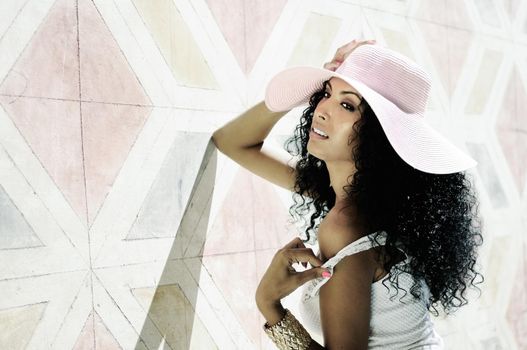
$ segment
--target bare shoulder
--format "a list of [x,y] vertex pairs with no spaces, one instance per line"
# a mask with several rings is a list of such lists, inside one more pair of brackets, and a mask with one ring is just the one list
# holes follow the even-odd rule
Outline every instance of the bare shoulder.
[[[354,224],[347,218],[344,215],[333,212],[329,212],[321,223],[318,229],[318,241],[320,253],[320,258],[325,261],[336,255],[341,249],[369,233],[370,232],[364,232],[364,229]],[[362,256],[370,256],[374,258],[373,249],[371,249],[358,254]],[[375,258],[371,262],[375,262]]]
[[[319,297],[321,322],[325,345],[329,348],[366,349],[368,344],[371,296],[371,286],[377,266],[369,249],[361,252],[344,257],[334,267],[332,277],[321,287]],[[329,217],[329,221],[322,222],[319,228],[319,245],[320,251],[324,258],[330,258],[347,245],[363,236],[350,227],[343,226],[333,217]]]

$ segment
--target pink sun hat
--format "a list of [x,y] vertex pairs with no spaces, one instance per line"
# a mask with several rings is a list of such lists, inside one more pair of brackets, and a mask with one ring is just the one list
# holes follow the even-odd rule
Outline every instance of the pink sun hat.
[[286,111],[301,105],[308,104],[312,94],[322,88],[324,81],[334,77],[342,79],[356,89],[369,104],[379,121],[390,143],[400,157],[411,166],[423,172],[438,174],[445,174],[459,172],[476,166],[478,163],[428,124],[424,117],[431,86],[431,78],[425,70],[407,57],[395,51],[376,44],[363,44],[356,48],[335,71],[311,66],[299,66],[288,68],[276,74],[268,83],[265,94],[265,103],[268,109],[275,112]]

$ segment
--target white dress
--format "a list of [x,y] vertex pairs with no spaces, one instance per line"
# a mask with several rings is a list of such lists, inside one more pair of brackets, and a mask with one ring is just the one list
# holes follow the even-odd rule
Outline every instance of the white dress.
[[[371,308],[370,331],[368,349],[444,349],[444,343],[442,338],[435,330],[428,311],[426,303],[427,299],[417,299],[409,292],[414,280],[412,274],[401,272],[398,279],[400,289],[396,297],[389,298],[396,294],[396,289],[388,279],[388,274],[380,280],[372,283],[371,298]],[[309,281],[301,287],[301,298],[298,306],[299,320],[317,342],[324,346],[320,317],[319,300],[319,289],[330,279],[321,277]],[[375,236],[376,232],[350,243],[322,265],[333,272],[333,268],[343,257],[369,249],[373,246],[368,237]],[[421,278],[420,283],[425,296],[429,296],[430,291],[425,281]],[[379,231],[378,241],[380,246],[385,243],[386,231]],[[396,265],[407,263],[409,259],[408,255],[405,259]],[[384,279],[387,286],[381,283]]]

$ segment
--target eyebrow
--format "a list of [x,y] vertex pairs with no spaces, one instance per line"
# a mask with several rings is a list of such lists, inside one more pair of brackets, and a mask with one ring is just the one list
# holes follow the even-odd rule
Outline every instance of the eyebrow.
[[[361,100],[361,96],[359,96],[356,92],[352,91],[341,91],[341,94],[353,94],[359,98],[359,103]],[[328,80],[327,82],[331,89],[332,89],[331,83]]]

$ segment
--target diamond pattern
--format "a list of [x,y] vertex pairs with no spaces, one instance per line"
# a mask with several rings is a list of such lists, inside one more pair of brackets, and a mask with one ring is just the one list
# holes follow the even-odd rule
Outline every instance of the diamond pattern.
[[[481,253],[487,284],[480,299],[471,298],[472,307],[461,310],[462,317],[433,320],[449,349],[488,348],[525,348],[527,343],[525,279],[527,250],[524,240],[527,200],[527,159],[526,120],[522,114],[526,93],[525,4],[517,0],[493,1],[442,0],[438,1],[396,0],[301,2],[280,0],[262,1],[31,0],[27,1],[5,0],[0,5],[0,315],[1,349],[100,349],[157,349],[161,348],[218,349],[273,348],[261,327],[265,320],[254,305],[254,293],[275,252],[299,233],[289,222],[290,193],[249,172],[215,149],[210,133],[263,99],[267,80],[277,71],[293,65],[322,66],[339,46],[354,38],[369,38],[409,56],[432,73],[434,94],[427,108],[431,119],[441,124],[442,131],[464,142],[468,153],[479,162],[475,178],[486,222],[486,243]],[[294,110],[272,129],[265,145],[278,152],[300,116]],[[299,295],[292,293],[282,301],[294,312]]]

